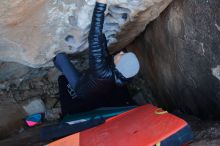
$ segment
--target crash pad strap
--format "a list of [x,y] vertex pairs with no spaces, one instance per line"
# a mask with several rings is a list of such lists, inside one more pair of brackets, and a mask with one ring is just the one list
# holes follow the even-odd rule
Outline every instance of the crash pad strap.
[[156,114],[160,115],[165,114],[169,112],[163,110],[162,108],[159,108],[155,110],[155,114]]
[[157,146],[161,146],[161,143],[160,142],[155,145]]

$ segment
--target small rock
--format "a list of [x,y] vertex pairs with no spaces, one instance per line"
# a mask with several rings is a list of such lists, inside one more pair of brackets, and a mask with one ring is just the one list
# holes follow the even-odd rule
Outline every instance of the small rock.
[[59,120],[58,119],[60,118],[61,110],[60,108],[54,108],[50,110],[47,110],[45,114],[45,119],[49,121]]
[[30,97],[35,97],[39,96],[43,94],[43,91],[40,89],[32,89],[30,90],[25,90],[23,93],[23,99],[32,98]]
[[216,66],[218,67],[212,68],[212,72],[213,76],[215,76],[219,81],[220,79],[220,65]]
[[21,82],[19,89],[24,90],[29,90],[30,88],[29,83],[26,79],[25,81]]
[[35,87],[33,88],[40,89],[44,86],[46,85],[42,82],[44,81],[37,80],[34,84],[33,86]]
[[[55,104],[57,104],[58,100],[56,97],[49,97],[45,98],[45,105],[47,109],[51,109],[54,108]],[[57,105],[56,106],[57,108]]]
[[0,84],[0,90],[2,90],[6,89],[6,85],[4,84]]
[[46,110],[44,102],[40,99],[34,99],[30,101],[27,101],[29,102],[23,104],[22,106],[26,113],[29,115],[40,113],[45,113]]

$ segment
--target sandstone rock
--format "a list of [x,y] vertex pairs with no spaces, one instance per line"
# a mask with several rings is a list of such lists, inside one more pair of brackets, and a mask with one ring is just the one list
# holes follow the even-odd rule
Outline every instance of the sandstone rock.
[[[0,60],[17,62],[23,64],[33,67],[36,67],[52,65],[51,60],[57,51],[64,51],[70,53],[74,53],[82,51],[86,49],[88,45],[87,40],[90,23],[95,0],[48,0],[9,0],[5,1],[0,1]],[[159,16],[160,12],[164,10],[172,0],[109,0],[108,11],[106,12],[106,16],[104,32],[105,32],[110,44],[117,48],[123,48],[137,36],[141,32],[142,32],[147,24],[154,19]]]
[[219,81],[220,73],[219,67],[220,63],[220,33],[219,29],[220,21],[220,0],[214,0],[203,1],[199,0],[176,0],[152,23],[148,25],[146,30],[130,48],[136,50],[142,63],[142,70],[146,79],[147,79],[158,103],[165,108],[172,110],[173,109],[180,109],[185,112],[205,118],[220,118],[219,114],[220,112],[220,79]]

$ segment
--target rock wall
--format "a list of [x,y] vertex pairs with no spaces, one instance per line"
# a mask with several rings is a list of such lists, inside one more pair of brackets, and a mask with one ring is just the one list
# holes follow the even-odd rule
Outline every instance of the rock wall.
[[[59,97],[58,85],[57,81],[58,77],[61,73],[53,67],[36,68],[32,68],[27,66],[16,63],[0,62],[0,109],[1,113],[0,114],[1,118],[0,123],[0,140],[3,139],[12,134],[19,133],[26,130],[24,121],[22,120],[28,115],[41,112],[45,113],[45,121],[53,121],[59,119],[61,111],[60,104],[57,100]],[[79,71],[82,71],[88,68],[88,52],[84,52],[79,55],[70,55],[69,57],[75,59],[72,62]]]
[[139,57],[142,63],[142,70],[145,78],[148,82],[158,103],[165,108],[170,110],[179,109],[185,112],[205,118],[215,118],[220,119],[219,113],[220,113],[220,63],[220,0],[175,0],[156,20],[148,25],[145,31],[130,47],[130,49],[135,50]]
[[[18,0],[8,0],[6,1],[2,0],[0,3],[0,60],[17,62],[32,67],[39,67],[52,65],[51,60],[57,51],[64,51],[70,53],[80,52],[88,48],[87,40],[90,23],[95,0]],[[146,24],[147,24],[158,16],[168,5],[173,0],[108,0],[108,9],[106,12],[105,26],[104,31],[110,44],[117,48],[123,48],[145,29]]]

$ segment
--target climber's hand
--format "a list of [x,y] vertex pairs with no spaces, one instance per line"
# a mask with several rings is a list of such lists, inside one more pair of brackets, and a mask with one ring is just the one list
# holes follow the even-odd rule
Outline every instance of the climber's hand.
[[106,4],[107,2],[107,0],[96,0],[96,2],[102,3]]

